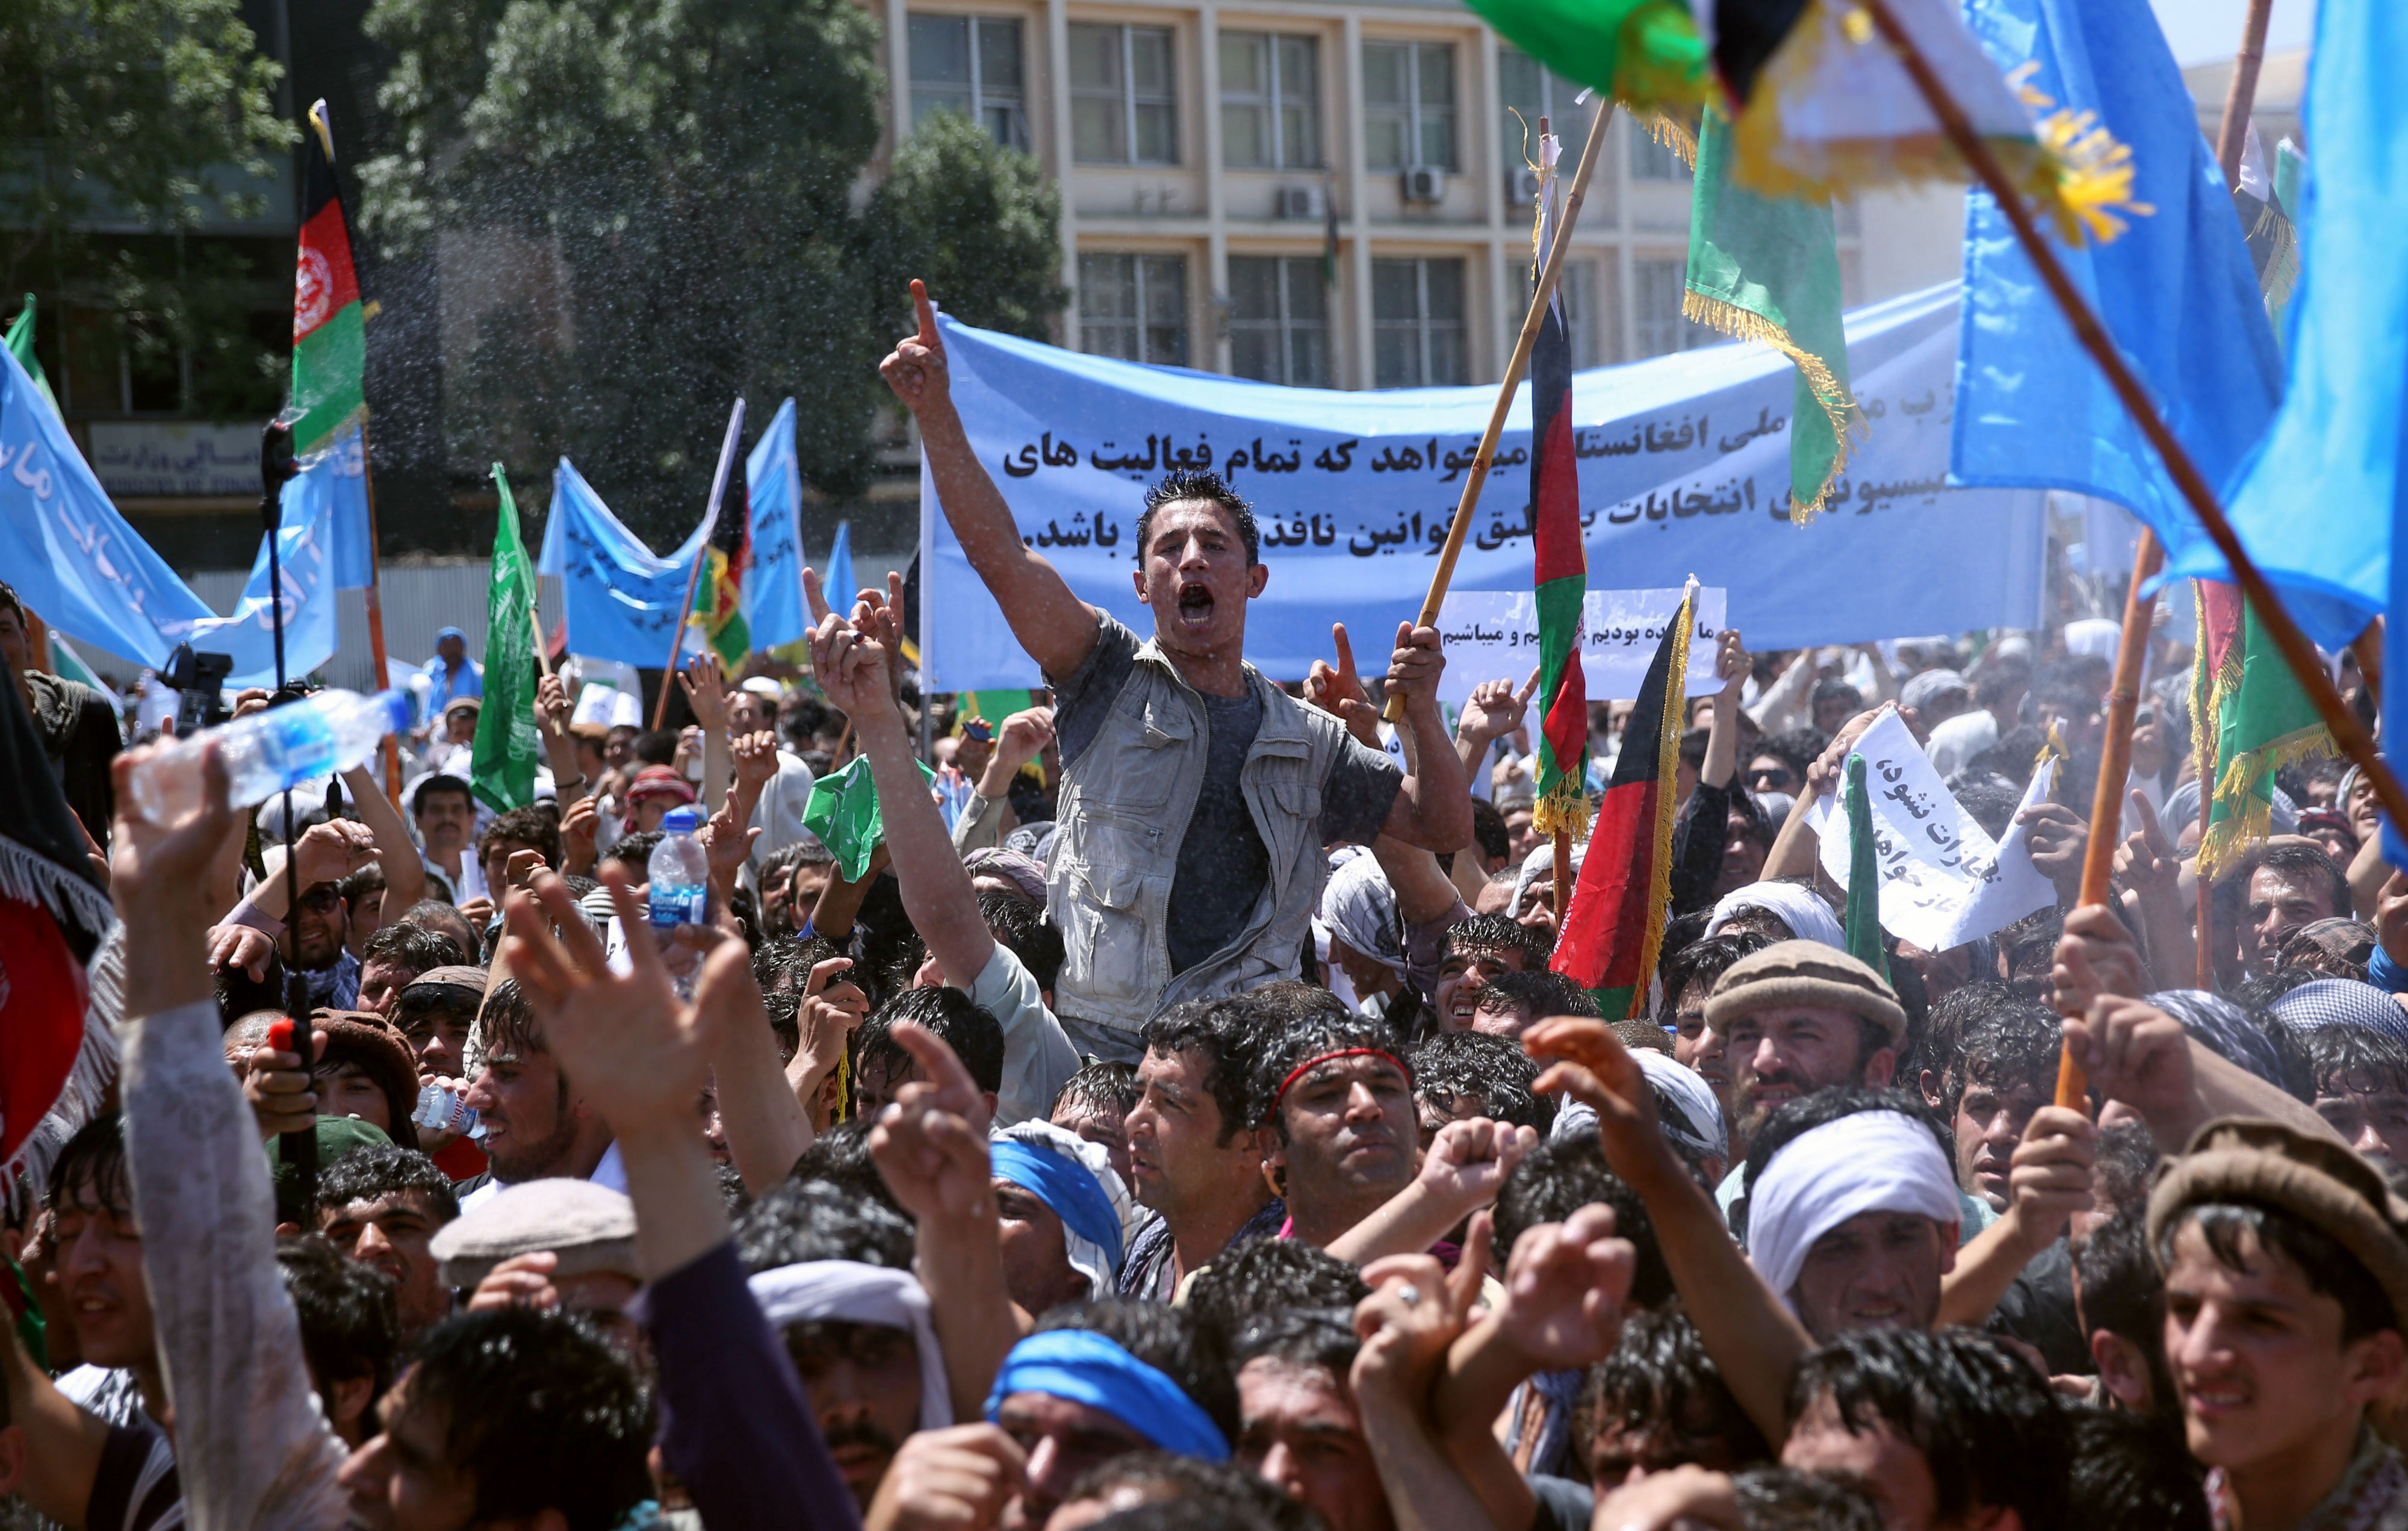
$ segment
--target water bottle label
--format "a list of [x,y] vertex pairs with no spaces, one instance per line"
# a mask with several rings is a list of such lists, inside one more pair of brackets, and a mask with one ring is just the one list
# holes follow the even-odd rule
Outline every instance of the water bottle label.
[[271,735],[279,775],[284,782],[299,782],[333,773],[339,746],[332,723],[315,707],[296,706],[278,709],[274,715],[280,725]]
[[664,887],[656,885],[649,891],[649,921],[655,929],[667,930],[681,924],[705,924],[709,918],[709,891],[707,887]]

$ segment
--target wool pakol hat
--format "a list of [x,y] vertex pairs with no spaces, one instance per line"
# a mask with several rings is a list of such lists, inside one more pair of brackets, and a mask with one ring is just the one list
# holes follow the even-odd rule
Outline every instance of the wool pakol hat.
[[474,1287],[501,1262],[517,1255],[548,1251],[559,1256],[555,1274],[564,1276],[595,1271],[615,1272],[641,1281],[635,1250],[636,1218],[631,1200],[624,1194],[584,1180],[549,1177],[507,1187],[437,1232],[428,1250],[440,1263],[440,1278],[448,1287]]
[[1721,1032],[1736,1018],[1781,1006],[1816,1006],[1841,1009],[1882,1025],[1893,1048],[1904,1042],[1906,1015],[1891,985],[1867,965],[1821,941],[1796,939],[1777,943],[1731,966],[1715,983],[1705,1007],[1708,1024]]
[[2340,1143],[2263,1119],[2218,1118],[2198,1129],[2182,1156],[2164,1163],[2149,1197],[2145,1226],[2153,1252],[2184,1209],[2201,1203],[2243,1203],[2279,1209],[2308,1223],[2338,1241],[2374,1277],[2390,1301],[2399,1328],[2408,1331],[2408,1205],[2391,1193],[2381,1175],[2361,1157]]

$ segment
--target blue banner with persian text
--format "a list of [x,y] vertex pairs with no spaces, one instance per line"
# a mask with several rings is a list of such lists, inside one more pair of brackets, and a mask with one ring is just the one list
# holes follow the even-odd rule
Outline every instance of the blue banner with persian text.
[[[1689,577],[1727,589],[1729,619],[1758,650],[2037,623],[2043,563],[2043,497],[2037,491],[1946,488],[1957,339],[1957,284],[1950,283],[1849,315],[1850,364],[1871,430],[1823,515],[1803,528],[1787,519],[1789,362],[1766,348],[1730,343],[1575,375],[1572,413],[1591,583],[1605,590],[1679,586]],[[1254,505],[1270,579],[1248,617],[1247,658],[1273,679],[1297,680],[1331,649],[1331,622],[1346,622],[1361,653],[1377,654],[1422,600],[1495,394],[1491,386],[1365,392],[1293,389],[1080,354],[940,320],[955,403],[979,455],[1010,504],[1025,539],[1052,561],[1082,597],[1145,635],[1154,625],[1134,594],[1134,529],[1147,485],[1178,467],[1216,470]],[[939,512],[923,471],[930,689],[951,691],[1042,683]],[[1455,590],[1528,591],[1532,577],[1527,389],[1515,404],[1452,583]]]
[[799,536],[800,486],[796,446],[796,402],[785,399],[746,459],[745,480],[749,500],[751,551],[742,597],[753,650],[767,651],[799,640],[810,630],[800,578],[804,561]]
[[545,534],[538,560],[538,574],[560,578],[568,649],[572,652],[643,667],[662,666],[684,615],[688,582],[703,535],[700,525],[671,555],[656,555],[620,521],[565,456],[558,461]]

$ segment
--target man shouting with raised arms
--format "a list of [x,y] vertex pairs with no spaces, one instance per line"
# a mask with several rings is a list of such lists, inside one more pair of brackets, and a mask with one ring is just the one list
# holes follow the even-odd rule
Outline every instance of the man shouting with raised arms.
[[1057,570],[1025,544],[1003,495],[978,459],[952,401],[944,349],[924,288],[911,284],[920,327],[883,361],[881,374],[917,421],[927,463],[952,532],[1054,691],[1063,770],[1048,906],[1068,950],[1055,994],[1057,1013],[1080,1051],[1120,1061],[1140,1058],[1139,1027],[1167,1006],[1296,975],[1326,871],[1325,847],[1387,835],[1439,853],[1461,847],[1472,829],[1468,791],[1434,695],[1443,662],[1437,630],[1400,622],[1387,683],[1402,694],[1421,771],[1405,777],[1387,757],[1354,741],[1336,717],[1297,702],[1243,661],[1246,605],[1268,581],[1249,506],[1212,473],[1175,472],[1151,488],[1137,522],[1135,591],[1153,611],[1154,636],[1140,637],[1073,594]]

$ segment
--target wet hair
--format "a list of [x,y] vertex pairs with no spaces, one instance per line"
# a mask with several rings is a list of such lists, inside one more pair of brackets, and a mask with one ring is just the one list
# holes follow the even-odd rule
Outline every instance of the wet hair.
[[2118,1211],[2128,1209],[2144,1210],[2157,1165],[2162,1157],[2147,1126],[2138,1121],[2126,1121],[2101,1130],[2098,1139],[2092,1170],[2092,1192],[2100,1209]]
[[1969,1085],[1978,1083],[2010,1092],[2021,1086],[2052,1097],[2062,1051],[2061,1023],[2057,1016],[2039,1004],[2005,996],[2005,1002],[1973,1021],[1963,1033],[1945,1083],[1943,1108],[1953,1118]]
[[429,1157],[417,1150],[393,1145],[372,1145],[353,1150],[332,1162],[322,1171],[318,1184],[318,1207],[322,1213],[337,1209],[353,1201],[374,1200],[408,1192],[420,1193],[430,1217],[437,1224],[448,1223],[460,1214],[452,1182]]
[[1064,1501],[1102,1500],[1131,1490],[1146,1495],[1144,1502],[1107,1516],[1092,1524],[1120,1531],[1324,1531],[1323,1520],[1314,1510],[1234,1461],[1213,1462],[1151,1449],[1121,1453],[1087,1468],[1064,1495]]
[[1565,1221],[1584,1207],[1602,1203],[1613,1210],[1616,1236],[1634,1245],[1636,1260],[1628,1301],[1633,1309],[1657,1306],[1673,1296],[1675,1289],[1642,1198],[1608,1168],[1599,1138],[1592,1133],[1543,1143],[1523,1158],[1507,1178],[1494,1207],[1492,1234],[1496,1268],[1503,1272],[1518,1239],[1532,1227]]
[[476,802],[470,781],[454,775],[439,773],[428,777],[415,785],[410,795],[410,808],[413,819],[426,812],[426,801],[431,794],[451,793],[459,794],[473,813]]
[[1885,1427],[1924,1456],[1934,1488],[1933,1524],[1966,1522],[1975,1508],[2013,1509],[2028,1531],[2055,1531],[2066,1525],[2073,1437],[2063,1409],[2034,1368],[1989,1337],[1960,1329],[1888,1328],[1848,1333],[1807,1354],[1794,1372],[1787,1391],[1787,1416],[1793,1427],[1817,1400],[1828,1398],[1851,1435]]
[[1560,1105],[1555,1096],[1538,1095],[1533,1088],[1541,1066],[1514,1042],[1477,1032],[1440,1032],[1427,1037],[1415,1047],[1410,1058],[1417,1102],[1451,1116],[1456,1096],[1469,1095],[1483,1102],[1479,1114],[1515,1125],[1532,1127],[1543,1139],[1552,1128]]
[[1047,1114],[1049,1119],[1068,1105],[1089,1112],[1125,1118],[1140,1098],[1135,1066],[1126,1063],[1098,1061],[1086,1064],[1066,1080],[1049,1104]]
[[1733,1395],[1685,1310],[1674,1304],[1629,1313],[1608,1357],[1590,1369],[1572,1424],[1573,1450],[1570,1459],[1587,1479],[1594,1465],[1588,1449],[1609,1423],[1628,1433],[1667,1425],[1690,1441],[1726,1441],[1736,1462],[1760,1461],[1774,1454],[1761,1433]]
[[[1953,1133],[1915,1094],[1900,1089],[1834,1085],[1791,1099],[1775,1109],[1752,1141],[1744,1164],[1744,1186],[1750,1194],[1778,1152],[1807,1132],[1854,1114],[1890,1110],[1916,1121],[1931,1132],[1945,1163],[1953,1166],[1956,1163]],[[1745,1199],[1732,1208],[1733,1230],[1744,1238]]]
[[796,1161],[790,1179],[829,1185],[855,1198],[877,1203],[910,1223],[912,1219],[896,1197],[868,1153],[868,1138],[874,1124],[860,1119],[833,1123],[828,1130],[817,1136]]
[[493,819],[477,837],[476,846],[480,861],[484,861],[498,845],[512,844],[533,849],[542,856],[546,866],[556,870],[562,863],[563,854],[557,818],[535,806],[508,810]]
[[361,965],[386,958],[408,969],[413,978],[441,966],[466,965],[466,959],[452,937],[407,922],[385,923],[364,943],[361,953]]
[[2164,1351],[2165,1286],[2163,1274],[2147,1243],[2144,1207],[2123,1207],[2071,1247],[2085,1346],[2092,1333],[2103,1330],[2140,1348],[2152,1381],[2152,1396],[2157,1408],[2170,1412],[2176,1407],[2174,1386]]
[[1228,1344],[1233,1376],[1254,1360],[1270,1360],[1291,1366],[1326,1371],[1342,1385],[1347,1382],[1361,1342],[1352,1324],[1353,1298],[1343,1307],[1275,1309],[1244,1315]]
[[2408,1045],[2372,1027],[2337,1023],[2317,1028],[2300,1037],[2313,1068],[2317,1095],[2408,1093]]
[[2180,1430],[2167,1422],[2118,1410],[2077,1407],[2068,1410],[2073,1443],[2072,1469],[2068,1488],[2070,1527],[2148,1526],[2154,1531],[2210,1531],[2212,1521],[2200,1465],[2190,1456]]
[[2023,791],[2002,777],[1992,774],[1962,771],[1948,784],[1960,808],[1996,839],[2003,838],[2021,805]]
[[799,1013],[800,998],[796,991],[764,992],[762,1001],[767,1019],[777,1044],[781,1064],[790,1064],[798,1052],[800,1045]]
[[735,1235],[738,1255],[750,1274],[810,1261],[843,1260],[889,1268],[910,1270],[914,1250],[912,1224],[899,1214],[833,1182],[796,1175],[764,1193],[737,1217]]
[[1926,1024],[1913,1050],[1900,1057],[1896,1076],[1902,1080],[1912,1079],[1916,1072],[1927,1068],[1944,1078],[1956,1065],[1963,1036],[1979,1019],[2032,1002],[1992,976],[1978,976],[1958,986],[1929,1008]]
[[627,872],[632,881],[639,884],[649,881],[649,859],[664,837],[659,830],[637,832],[624,836],[597,857],[596,868],[614,863],[621,865]]
[[2217,880],[2219,884],[2229,884],[2237,889],[2244,906],[2247,890],[2258,869],[2301,874],[2313,885],[2321,885],[2326,891],[2331,916],[2348,917],[2354,908],[2345,873],[2320,844],[2286,842],[2261,842],[2251,846],[2241,857],[2228,875]]
[[1169,1379],[1234,1442],[1238,1434],[1238,1405],[1234,1381],[1222,1341],[1184,1310],[1162,1304],[1125,1297],[1111,1297],[1062,1304],[1038,1319],[1031,1333],[1074,1330],[1098,1333]]
[[1732,1483],[1743,1525],[1750,1531],[1885,1531],[1885,1523],[1877,1505],[1857,1488],[1834,1479],[1775,1466],[1764,1466],[1733,1475]]
[[1229,516],[1243,545],[1249,568],[1259,563],[1260,533],[1251,506],[1215,472],[1181,469],[1169,473],[1149,489],[1136,524],[1134,557],[1142,566],[1155,513],[1166,506],[1184,501],[1203,501],[1214,505]]
[[652,1403],[632,1367],[581,1320],[530,1307],[466,1312],[438,1324],[421,1340],[406,1386],[408,1409],[431,1409],[443,1424],[442,1458],[475,1485],[469,1524],[532,1518],[548,1508],[561,1512],[566,1531],[609,1531],[652,1492],[647,1461],[654,1429]]
[[[426,898],[411,906],[397,921],[388,918],[385,928],[391,928],[397,923],[408,924],[452,939],[462,954],[462,965],[482,966],[484,959],[480,932],[474,929],[453,904],[440,899]],[[466,945],[460,944],[465,936]]]
[[380,864],[371,864],[353,872],[337,882],[337,891],[345,905],[347,914],[352,912],[360,901],[368,895],[387,889],[387,880]]
[[480,1062],[504,1053],[519,1055],[550,1052],[531,1002],[518,980],[505,978],[488,992],[479,1013],[473,1045]]
[[993,1093],[1001,1089],[1005,1048],[1001,1025],[993,1013],[972,1001],[965,991],[946,986],[901,989],[857,1033],[856,1067],[865,1066],[875,1057],[896,1073],[908,1069],[915,1060],[892,1036],[894,1025],[908,1020],[926,1028],[953,1052],[979,1090]]
[[1260,1033],[1251,1024],[1252,1009],[1240,1000],[1197,1000],[1175,1005],[1148,1022],[1140,1034],[1144,1050],[1170,1054],[1196,1052],[1204,1062],[1203,1090],[1211,1096],[1221,1115],[1215,1144],[1226,1147],[1239,1132],[1254,1123],[1250,1092],[1252,1065],[1260,1042]]
[[630,749],[635,758],[643,765],[667,766],[673,764],[680,737],[677,729],[662,728],[638,732]]
[[1300,980],[1283,979],[1263,983],[1232,1000],[1245,1009],[1254,1025],[1271,1032],[1296,1021],[1341,1017],[1355,1014],[1325,987]]
[[[990,891],[977,896],[981,914],[996,941],[1010,952],[1031,974],[1040,991],[1050,993],[1054,989],[1066,956],[1063,937],[1040,906],[1033,905],[1018,894]],[[964,988],[977,978],[976,974],[960,975]]]
[[[850,955],[824,937],[799,937],[788,936],[766,939],[752,953],[752,966],[755,980],[765,994],[786,990],[798,994],[807,985],[811,969],[821,962]],[[849,969],[836,981],[854,981]]]
[[371,1412],[393,1381],[400,1338],[394,1279],[375,1266],[348,1258],[324,1236],[307,1234],[279,1238],[275,1253],[284,1288],[295,1309],[306,1362],[323,1401],[337,1383],[366,1376],[371,1384],[367,1406]]
[[1185,1309],[1198,1323],[1230,1342],[1252,1323],[1299,1309],[1339,1309],[1348,1313],[1370,1293],[1354,1266],[1298,1239],[1254,1238],[1223,1254],[1199,1273],[1193,1283]]
[[1480,987],[1474,1008],[1493,1014],[1518,1009],[1526,1010],[1533,1022],[1553,1015],[1570,1015],[1595,1018],[1599,1014],[1595,1000],[1562,975],[1542,969],[1503,972],[1484,980]]
[[69,1138],[51,1165],[45,1204],[50,1211],[90,1204],[116,1217],[131,1217],[135,1209],[122,1112],[112,1110],[96,1115]]
[[1997,935],[1996,943],[2006,963],[2006,986],[2024,998],[2046,1003],[2052,991],[2052,973],[2056,949],[2063,935],[2063,911],[2052,906],[2011,923]]
[[2246,1274],[2250,1267],[2242,1246],[2243,1234],[2253,1235],[2261,1250],[2276,1253],[2294,1266],[2311,1292],[2335,1299],[2343,1309],[2342,1344],[2346,1345],[2379,1331],[2406,1329],[2375,1275],[2336,1238],[2285,1209],[2257,1203],[2215,1201],[2187,1204],[2167,1220],[2154,1250],[2160,1269],[2172,1268],[2176,1240],[2185,1227],[2197,1225],[2212,1257],[2229,1270]]
[[1472,799],[1473,834],[1472,842],[1485,859],[1495,863],[1505,860],[1511,853],[1511,832],[1496,805],[1487,799],[1476,797]]
[[1450,957],[1472,951],[1519,951],[1525,953],[1525,970],[1543,969],[1553,953],[1555,939],[1551,932],[1523,925],[1504,914],[1473,914],[1447,929],[1445,955]]
[[1668,1024],[1676,1017],[1680,996],[1692,986],[1710,990],[1722,975],[1741,960],[1773,944],[1770,937],[1751,930],[1726,931],[1692,941],[1663,960],[1659,966],[1665,1013],[1658,1018]]
[[211,973],[212,994],[222,1026],[229,1026],[245,1016],[260,1010],[283,1011],[287,1003],[285,968],[279,954],[271,949],[260,979],[253,980],[245,968],[236,964],[219,967]]
[[1288,1138],[1281,1105],[1284,1087],[1295,1071],[1324,1054],[1361,1050],[1383,1052],[1398,1061],[1409,1093],[1413,1084],[1410,1062],[1392,1027],[1382,1020],[1339,1009],[1292,1019],[1265,1043],[1252,1066],[1249,1094],[1254,1123],[1276,1127],[1283,1143]]

